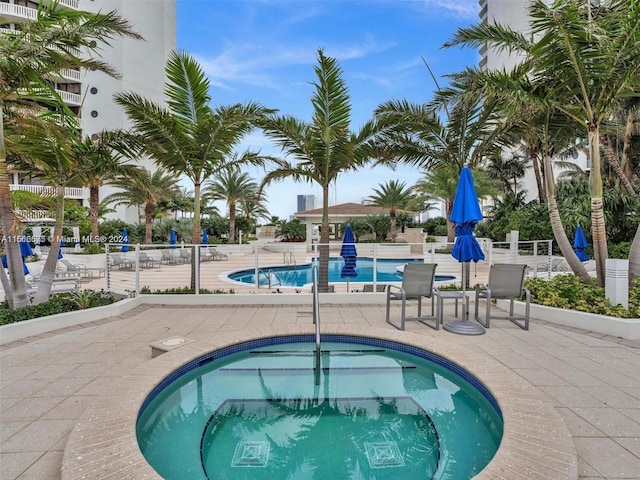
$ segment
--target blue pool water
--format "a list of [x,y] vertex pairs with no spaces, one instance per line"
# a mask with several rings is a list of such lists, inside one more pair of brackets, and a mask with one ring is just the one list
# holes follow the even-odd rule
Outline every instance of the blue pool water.
[[312,335],[263,339],[232,346],[200,358],[184,366],[162,382],[149,396],[140,410],[137,425],[138,442],[146,459],[163,478],[199,480],[228,479],[398,479],[469,479],[482,470],[496,453],[502,434],[502,419],[498,405],[486,388],[467,372],[451,362],[424,350],[384,340],[347,336],[323,336],[320,385],[314,382],[314,345]]
[[[274,266],[262,267],[259,271],[259,277],[260,285],[274,285],[288,287],[300,287],[312,283],[312,263],[306,263],[299,265]],[[345,282],[370,283],[374,281],[374,263],[371,257],[357,257],[356,270],[359,275],[355,278],[341,278],[341,272],[345,261],[341,257],[329,258],[329,283],[336,283]],[[423,263],[424,259],[378,259],[376,263],[376,282],[383,283],[398,282],[402,281],[402,275],[398,272],[397,267],[409,263]],[[255,285],[255,269],[244,269],[230,273],[227,277],[231,280],[248,284]],[[436,275],[436,281],[446,281],[453,280],[456,276],[450,275]]]

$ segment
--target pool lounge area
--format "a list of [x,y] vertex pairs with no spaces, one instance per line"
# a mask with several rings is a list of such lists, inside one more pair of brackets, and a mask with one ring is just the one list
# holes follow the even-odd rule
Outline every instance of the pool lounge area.
[[[253,338],[312,332],[310,305],[215,305],[201,306],[144,304],[120,315],[5,344],[0,353],[2,378],[2,443],[0,447],[0,478],[72,479],[87,478],[159,478],[140,456],[135,439],[135,416],[146,395],[167,373],[207,351]],[[640,471],[640,342],[605,336],[536,320],[527,333],[509,322],[496,322],[482,337],[468,337],[431,329],[418,323],[410,323],[406,333],[385,325],[383,304],[322,304],[323,333],[332,333],[375,336],[424,348],[447,357],[471,371],[494,392],[505,416],[505,435],[497,456],[477,478],[560,478],[608,479],[637,478]],[[150,343],[177,336],[189,340],[182,346],[151,360]]]

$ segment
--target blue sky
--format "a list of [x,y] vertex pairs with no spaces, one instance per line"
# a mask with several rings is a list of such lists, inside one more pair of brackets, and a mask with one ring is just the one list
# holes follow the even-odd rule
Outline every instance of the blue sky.
[[[326,55],[337,58],[343,71],[343,77],[349,89],[352,103],[352,129],[358,129],[380,103],[393,99],[406,99],[411,102],[424,103],[429,101],[435,86],[423,62],[427,61],[441,85],[446,83],[444,75],[462,70],[466,65],[476,64],[480,56],[471,49],[442,49],[441,45],[453,35],[457,28],[478,22],[478,0],[177,0],[177,47],[194,55],[210,78],[213,105],[228,105],[239,102],[254,101],[308,121],[311,115],[311,94],[318,49],[323,48]],[[400,168],[396,171],[377,167],[342,175],[332,190],[330,203],[358,202],[374,193],[372,189],[389,180],[398,179],[412,185],[421,175],[415,168]],[[287,218],[295,212],[297,194],[314,194],[320,207],[321,191],[316,184],[286,182],[274,183],[267,190],[268,207],[272,215]],[[250,149],[277,155],[280,151],[257,132],[245,139],[239,150]],[[264,174],[259,170],[250,170],[258,183]]]

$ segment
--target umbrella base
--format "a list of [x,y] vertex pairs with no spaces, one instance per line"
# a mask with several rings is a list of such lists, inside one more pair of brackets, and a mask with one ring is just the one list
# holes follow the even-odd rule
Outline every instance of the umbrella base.
[[443,325],[443,329],[453,333],[465,335],[480,335],[486,332],[485,328],[478,324],[473,322],[462,320],[457,320],[448,322]]

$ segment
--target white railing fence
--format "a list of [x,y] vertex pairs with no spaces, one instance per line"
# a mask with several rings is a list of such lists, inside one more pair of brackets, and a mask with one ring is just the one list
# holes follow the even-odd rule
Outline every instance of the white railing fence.
[[[195,283],[194,293],[277,293],[311,292],[311,266],[319,265],[320,244],[307,245],[307,257],[297,254],[295,262],[280,252],[272,252],[262,244],[240,245],[209,245],[176,244],[126,245],[127,252],[121,252],[123,244],[109,244],[105,248],[108,253],[103,254],[102,263],[106,264],[107,272],[98,288],[135,294],[145,291],[189,290],[193,271]],[[363,269],[357,278],[340,278],[340,271],[344,262],[340,256],[341,242],[329,244],[329,255],[333,260],[329,265],[329,282],[337,291],[362,291],[367,284],[375,292],[381,284],[401,282],[401,266],[410,261],[437,263],[437,275],[449,276],[442,283],[460,283],[462,264],[451,256],[452,243],[395,244],[355,243],[358,255],[356,270]],[[552,274],[552,240],[511,243],[479,240],[486,258],[470,265],[470,285],[487,282],[489,266],[493,263],[515,263],[528,265],[529,276],[550,278]],[[240,277],[235,280],[229,278],[230,273]],[[90,283],[85,288],[95,288]]]

